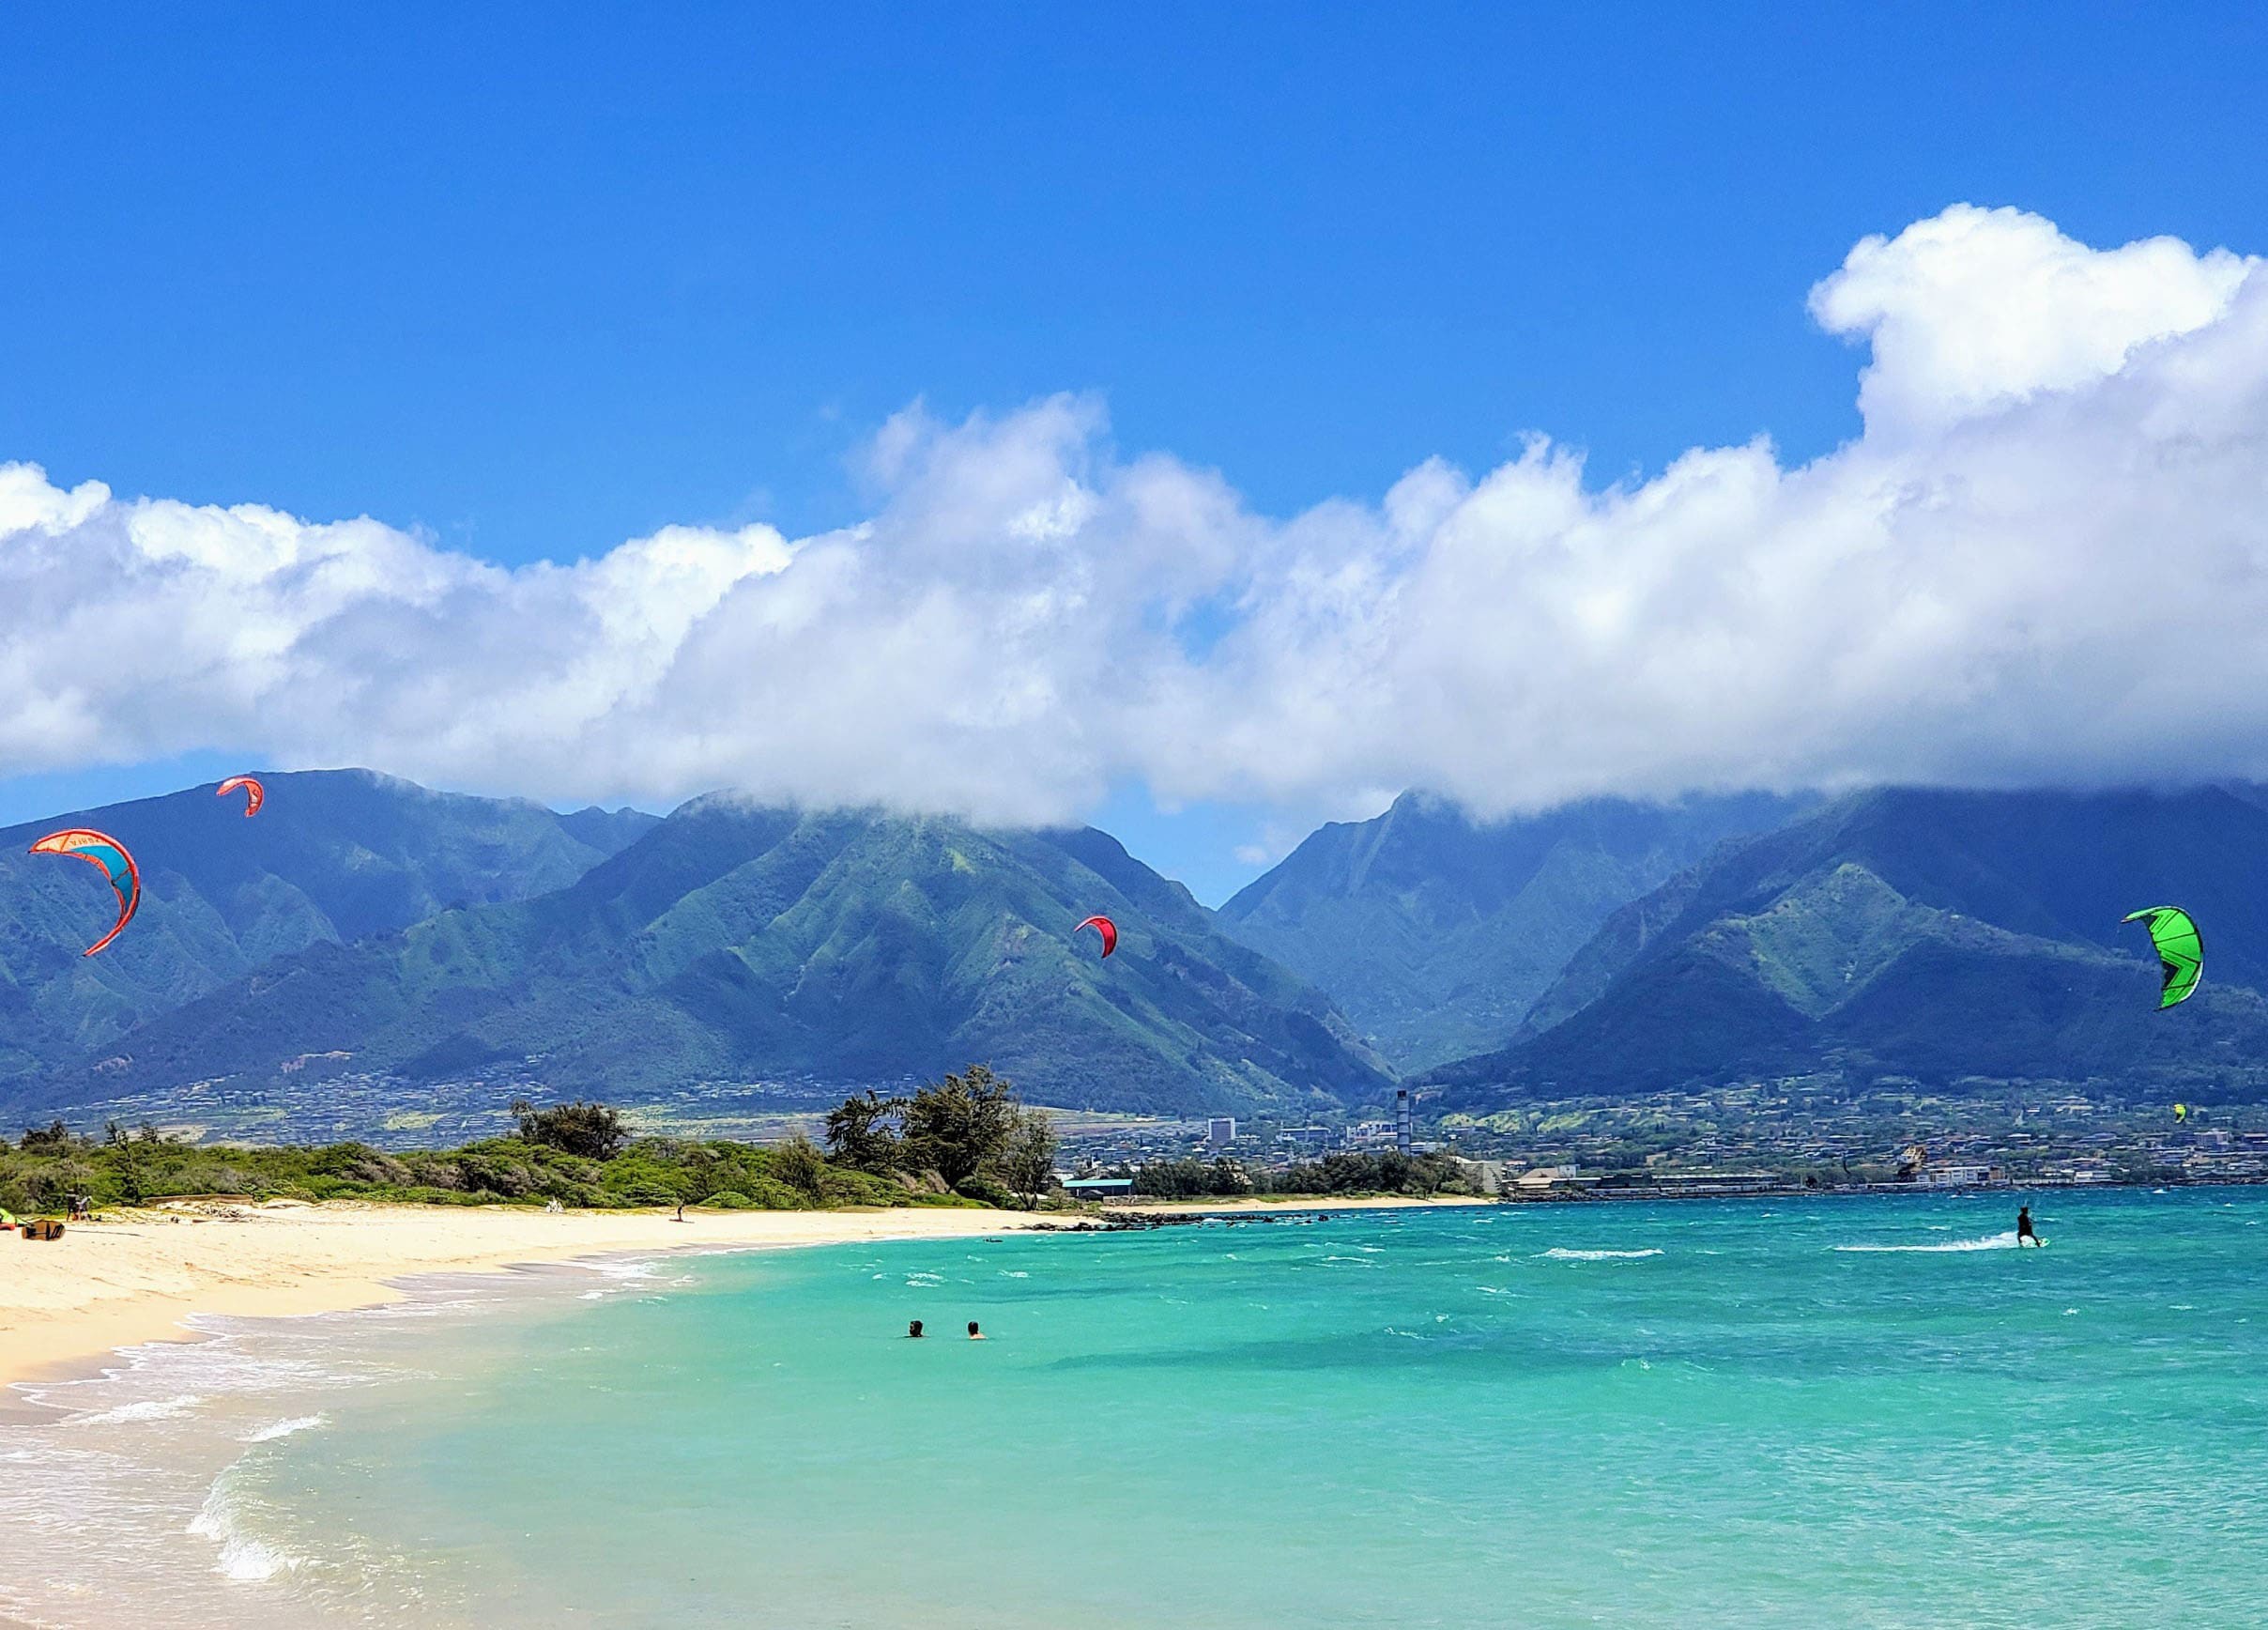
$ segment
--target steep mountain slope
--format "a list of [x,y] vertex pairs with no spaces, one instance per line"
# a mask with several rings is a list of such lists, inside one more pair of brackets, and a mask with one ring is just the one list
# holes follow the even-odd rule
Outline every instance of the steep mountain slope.
[[1408,792],[1369,823],[1327,824],[1220,909],[1223,929],[1323,988],[1388,1058],[1402,1068],[1422,1068],[1505,1041],[1565,964],[1614,911],[1705,857],[1722,842],[1781,825],[1809,806],[1763,794],[1695,799],[1671,807],[1601,799],[1540,816],[1479,826],[1444,801]]
[[[535,900],[452,910],[358,946],[321,945],[126,1036],[95,1069],[54,1084],[78,1099],[221,1078],[306,1081],[325,1070],[382,1071],[422,1082],[496,1076],[621,1099],[693,1084],[791,1080],[838,1087],[894,1082],[987,1060],[1046,1102],[1131,1109],[1222,1109],[1377,1097],[1388,1079],[1325,997],[1262,956],[1217,933],[1203,907],[1096,831],[988,835],[951,821],[767,810],[718,797],[691,804],[566,888]],[[1072,926],[1096,910],[1118,919],[1121,948],[1107,963]]]
[[[1939,1085],[2014,1079],[2094,1081],[2143,1094],[2179,1084],[2190,1097],[2256,1097],[2268,1085],[2268,808],[2226,790],[2172,794],[1969,793],[1893,790],[1853,796],[1787,828],[1737,845],[1616,914],[1537,1003],[1522,1038],[1509,1048],[1442,1068],[1431,1079],[1456,1103],[1577,1091],[1647,1091],[1750,1075],[1835,1069],[1854,1086],[1888,1074]],[[2186,905],[2205,927],[2207,987],[2179,1010],[2156,1011],[2157,967],[2140,930],[2120,924],[2126,911],[2167,902]]]
[[[361,770],[267,775],[267,803],[256,819],[243,819],[239,799],[217,800],[210,786],[0,829],[0,1081],[54,1067],[282,956],[316,945],[401,929],[452,904],[513,900],[563,887],[654,823],[636,811],[556,813],[532,803],[445,794]],[[117,838],[134,853],[144,875],[144,903],[131,928],[98,958],[82,955],[115,914],[108,887],[91,868],[23,852],[38,836],[65,826],[90,826]]]

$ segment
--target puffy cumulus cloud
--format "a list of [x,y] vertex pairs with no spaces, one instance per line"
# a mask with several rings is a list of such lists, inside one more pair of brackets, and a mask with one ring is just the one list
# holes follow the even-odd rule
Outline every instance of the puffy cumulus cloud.
[[2092,249],[2061,235],[2050,222],[2013,209],[1956,206],[1890,238],[1870,236],[1852,250],[1842,269],[1813,290],[1811,312],[1831,331],[1868,340],[1874,356],[1863,375],[1860,402],[1870,434],[1939,432],[1956,420],[2046,392],[2076,388],[2117,373],[2139,346],[2199,330],[2221,317],[2250,270],[2249,262],[2222,249],[2199,257],[2177,238],[2158,238],[2106,252]]
[[1162,802],[1214,797],[1350,812],[1423,784],[1488,815],[1594,794],[1920,781],[2008,784],[2268,775],[2268,281],[2255,262],[2164,239],[2097,251],[2021,212],[1961,208],[1859,247],[1811,296],[1822,326],[1865,344],[1860,438],[1806,466],[1784,466],[1769,443],[1692,450],[1649,482],[1596,489],[1569,451],[1543,439],[1479,478],[1428,462],[1372,504],[1336,500],[1284,521],[1255,516],[1221,477],[1162,455],[1117,455],[1098,403],[1072,396],[947,424],[914,408],[884,427],[865,463],[874,500],[858,526],[796,540],[766,528],[671,528],[589,561],[502,570],[371,520],[314,524],[260,507],[204,508],[54,486],[30,466],[0,467],[0,763],[27,771],[222,748],[274,761],[360,761],[455,786],[662,802],[720,785],[814,804],[878,802],[1008,822],[1072,819],[1129,776]]

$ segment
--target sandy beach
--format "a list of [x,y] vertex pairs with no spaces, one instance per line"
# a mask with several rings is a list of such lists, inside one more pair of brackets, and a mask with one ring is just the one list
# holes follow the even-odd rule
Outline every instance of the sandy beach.
[[422,1272],[487,1270],[623,1252],[718,1247],[774,1248],[890,1239],[962,1237],[1052,1226],[1062,1219],[988,1210],[910,1208],[799,1212],[693,1212],[680,1224],[669,1210],[544,1212],[524,1207],[451,1207],[364,1204],[185,1202],[172,1206],[108,1213],[99,1222],[69,1224],[62,1239],[45,1244],[0,1236],[0,1386],[71,1368],[118,1347],[166,1339],[197,1340],[181,1323],[191,1313],[269,1316],[319,1313],[385,1302],[401,1295],[392,1282]]

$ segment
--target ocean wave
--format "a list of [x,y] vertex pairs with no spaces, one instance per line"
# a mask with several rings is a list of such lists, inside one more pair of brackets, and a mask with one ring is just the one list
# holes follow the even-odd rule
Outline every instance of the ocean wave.
[[1564,1261],[1585,1261],[1627,1260],[1660,1256],[1665,1253],[1662,1250],[1653,1248],[1635,1250],[1588,1250],[1553,1247],[1538,1254],[1542,1258]]
[[611,1261],[601,1259],[577,1264],[590,1271],[609,1279],[627,1281],[651,1280],[658,1274],[657,1265],[651,1261]]
[[218,1552],[213,1571],[235,1582],[261,1582],[301,1566],[302,1560],[268,1545],[242,1530],[232,1472],[223,1472],[211,1487],[201,1509],[189,1526],[190,1534],[215,1542]]
[[306,1430],[317,1429],[329,1423],[329,1416],[318,1413],[312,1415],[290,1418],[261,1428],[244,1437],[241,1441],[252,1444],[274,1441]]
[[83,1427],[132,1422],[170,1418],[189,1413],[206,1402],[200,1394],[182,1394],[171,1398],[143,1400],[94,1413],[74,1417],[65,1423],[77,1427]]
[[2011,1230],[1975,1238],[1923,1244],[1892,1243],[1853,1243],[1838,1244],[1829,1248],[1836,1252],[1861,1253],[1959,1253],[2016,1248],[2018,1237]]

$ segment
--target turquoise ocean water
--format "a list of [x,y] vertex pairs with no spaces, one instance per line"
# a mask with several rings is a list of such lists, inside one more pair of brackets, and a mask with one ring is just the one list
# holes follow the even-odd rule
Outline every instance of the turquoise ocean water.
[[721,1254],[432,1286],[385,1314],[227,1327],[224,1341],[157,1356],[68,1397],[76,1418],[0,1426],[11,1483],[57,1473],[94,1493],[81,1533],[0,1536],[0,1605],[57,1623],[100,1623],[130,1596],[143,1622],[658,1624],[1005,1627],[1086,1622],[1192,1626],[2222,1624],[2268,1623],[2268,1190],[2033,1194],[2046,1251],[2012,1250],[2013,1197],[1568,1206],[1280,1218],[1132,1234]]

